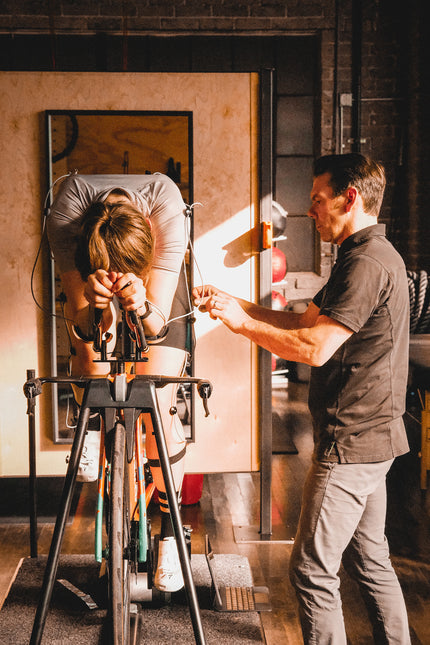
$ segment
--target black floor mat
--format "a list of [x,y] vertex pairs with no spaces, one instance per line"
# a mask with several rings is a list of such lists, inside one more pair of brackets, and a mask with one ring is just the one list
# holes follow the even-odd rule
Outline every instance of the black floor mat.
[[[52,645],[102,645],[106,643],[104,595],[98,580],[98,566],[91,555],[81,556],[60,556],[57,579],[65,579],[83,592],[90,595],[99,608],[91,609],[73,593],[56,581],[43,636],[43,642]],[[258,612],[234,613],[220,613],[212,610],[210,578],[205,556],[193,553],[191,561],[194,581],[198,597],[203,628],[208,645],[257,645],[264,642]],[[45,556],[37,560],[28,558],[23,561],[0,613],[0,644],[5,645],[28,645],[46,560]],[[175,643],[195,643],[190,614],[184,591],[172,595],[169,605],[139,607],[142,626],[140,643],[150,642],[159,645]],[[240,555],[215,555],[218,576],[226,585],[252,585],[252,577],[247,558]]]

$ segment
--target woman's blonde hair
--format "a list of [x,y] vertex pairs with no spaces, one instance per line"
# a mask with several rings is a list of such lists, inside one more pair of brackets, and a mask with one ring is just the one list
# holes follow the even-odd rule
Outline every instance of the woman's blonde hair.
[[149,221],[139,209],[130,203],[117,203],[95,202],[85,212],[77,245],[75,262],[83,280],[86,281],[89,275],[99,269],[110,270],[126,273],[130,272],[143,277],[148,274],[151,269],[154,251],[154,239]]

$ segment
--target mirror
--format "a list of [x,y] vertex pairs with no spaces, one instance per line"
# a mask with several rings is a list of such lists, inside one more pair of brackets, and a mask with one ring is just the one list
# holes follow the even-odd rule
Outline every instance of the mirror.
[[[192,159],[192,112],[154,111],[149,112],[83,111],[56,110],[46,112],[46,119],[48,142],[48,182],[54,197],[56,192],[55,182],[68,173],[76,169],[80,174],[150,174],[158,172],[168,175],[178,186],[186,204],[193,204]],[[51,376],[67,376],[70,351],[70,344],[63,316],[64,295],[55,262],[51,258],[51,312],[52,316],[51,335]],[[53,385],[52,394],[53,443],[71,443],[76,421],[72,391],[70,386]],[[194,396],[192,390],[178,389],[177,407],[188,441],[194,441]],[[192,273],[190,265],[190,254],[187,253],[185,261],[189,289],[192,290]],[[193,350],[189,346],[190,363],[186,373],[193,375]],[[191,216],[190,238],[193,242],[193,224]]]

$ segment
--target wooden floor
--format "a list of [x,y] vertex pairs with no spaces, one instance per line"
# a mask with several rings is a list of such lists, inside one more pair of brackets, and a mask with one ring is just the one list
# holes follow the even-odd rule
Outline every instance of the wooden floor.
[[[247,473],[205,475],[203,493],[198,505],[182,507],[183,523],[193,526],[192,549],[194,553],[204,553],[204,534],[209,535],[215,553],[237,553],[248,558],[253,573],[255,585],[269,586],[273,612],[260,614],[267,645],[296,645],[302,643],[294,595],[287,576],[291,544],[274,541],[255,544],[244,544],[236,541],[233,526],[259,528],[259,475]],[[410,417],[408,429],[412,453],[396,461],[388,479],[389,502],[388,506],[387,533],[392,549],[393,562],[404,590],[409,614],[412,645],[428,645],[430,641],[430,495],[423,495],[419,489],[419,424]],[[273,529],[276,536],[293,537],[299,516],[301,491],[312,448],[311,428],[306,403],[306,385],[290,383],[288,387],[273,391],[273,404],[285,426],[285,431],[293,441],[297,449],[297,454],[273,454]],[[3,601],[20,559],[29,555],[29,530],[25,524],[0,524],[0,605]],[[73,522],[66,529],[62,553],[91,553],[93,548],[93,529],[95,484],[86,484],[83,489]],[[373,642],[368,622],[355,584],[341,573],[344,612],[349,644],[354,645],[369,645]],[[53,526],[46,524],[39,527],[39,553],[47,553]],[[157,532],[159,524],[157,512],[153,512],[153,532]]]

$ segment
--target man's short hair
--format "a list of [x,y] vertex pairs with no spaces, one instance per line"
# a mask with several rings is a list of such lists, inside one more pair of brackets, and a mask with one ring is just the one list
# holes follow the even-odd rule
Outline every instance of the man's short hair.
[[329,184],[333,190],[334,196],[338,196],[351,186],[355,187],[361,195],[365,212],[371,215],[378,216],[382,203],[386,182],[385,171],[382,165],[365,156],[358,153],[350,153],[341,155],[330,155],[322,156],[314,162],[313,175],[317,177],[326,173],[332,175]]

